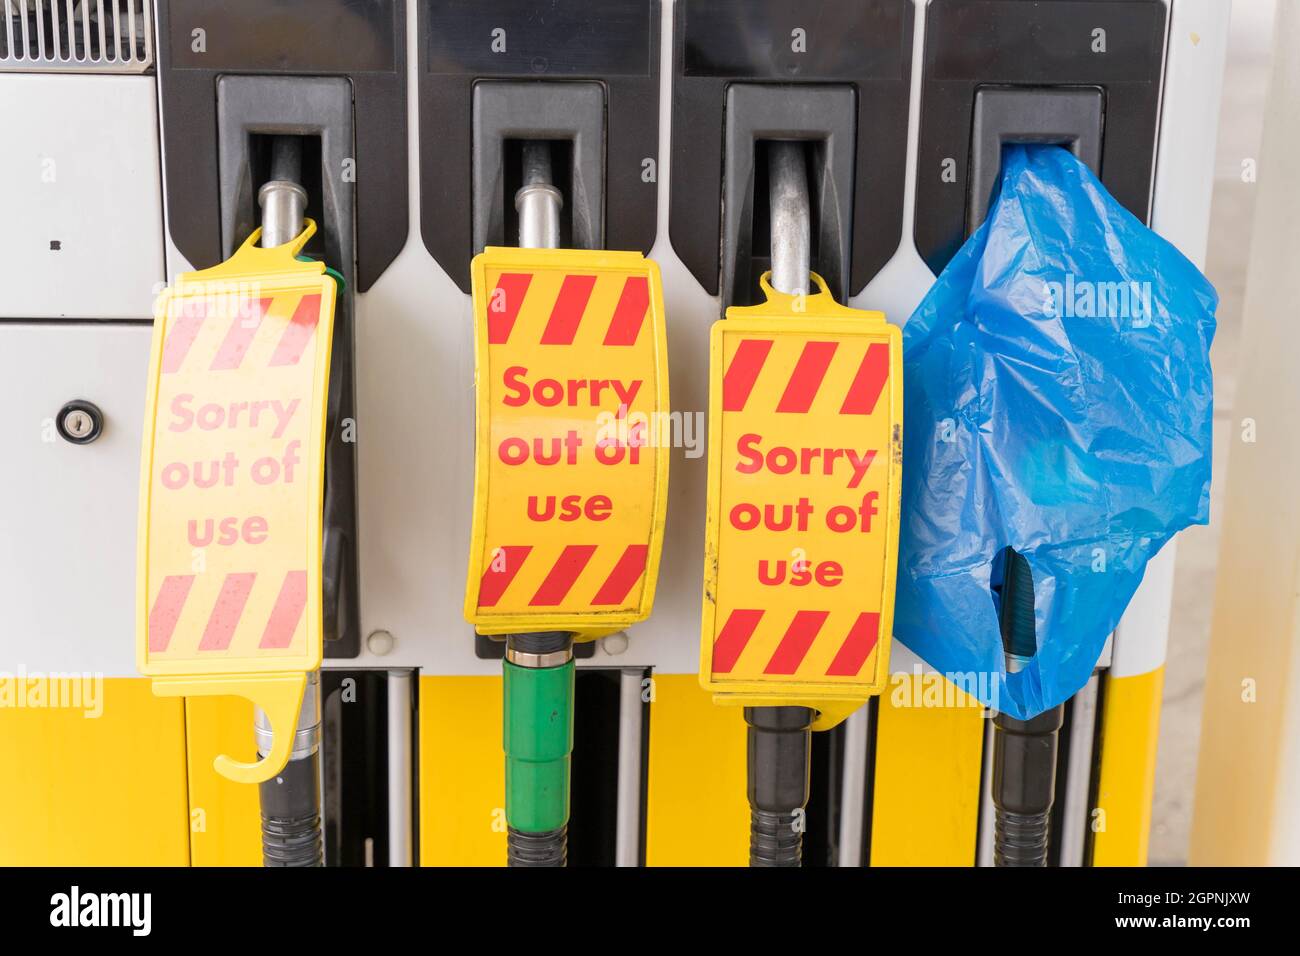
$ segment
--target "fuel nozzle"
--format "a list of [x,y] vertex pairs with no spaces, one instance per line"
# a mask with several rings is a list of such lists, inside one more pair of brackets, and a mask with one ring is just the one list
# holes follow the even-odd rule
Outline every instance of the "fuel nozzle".
[[504,666],[504,703],[503,742],[506,758],[506,805],[508,864],[513,867],[564,867],[567,862],[567,839],[575,683],[573,636],[566,632],[538,632],[508,636]]
[[[307,682],[289,761],[280,773],[259,785],[264,867],[313,867],[323,865],[323,846],[320,805],[320,771],[321,711],[319,671],[307,674]],[[270,752],[273,733],[286,731],[274,729],[260,707],[255,714],[255,734],[260,757]]]
[[[995,810],[994,865],[1010,867],[1046,866],[1050,837],[1050,823],[1055,793],[1058,733],[1062,723],[1063,705],[1058,705],[1025,721],[1000,712],[994,717],[992,794]],[[1004,571],[999,614],[1007,670],[1009,674],[1020,672],[1037,651],[1032,573],[1026,557],[1009,548],[1004,553]]]
[[775,289],[788,295],[809,292],[811,268],[811,217],[805,151],[802,143],[793,141],[771,141],[767,147],[769,174],[769,202],[771,233],[771,285]]
[[[259,785],[264,866],[271,867],[311,867],[323,865],[323,842],[321,822],[320,761],[321,714],[319,672],[311,672],[308,678],[296,728],[273,728],[264,712],[256,710],[255,734],[260,755],[270,753],[272,733],[294,733],[294,744],[289,763],[279,774]],[[301,185],[303,164],[301,139],[293,136],[276,136],[272,139],[271,178],[259,190],[258,199],[262,212],[261,246],[266,249],[290,243],[303,231],[307,194]]]
[[[507,637],[503,676],[504,684],[503,742],[506,758],[506,807],[508,865],[515,867],[564,867],[567,863],[567,833],[575,687],[574,640],[572,633],[554,631],[513,634]],[[554,187],[550,145],[543,141],[525,141],[522,145],[522,185],[514,195],[519,222],[520,248],[559,248],[563,195]]]
[[307,201],[307,193],[300,183],[302,179],[302,144],[299,138],[291,136],[275,136],[271,144],[271,178],[259,188],[258,199],[262,212],[262,232],[260,243],[264,249],[286,244],[298,236],[302,231]]
[[[747,792],[751,810],[750,866],[755,867],[798,867],[802,862],[803,815],[809,796],[811,729],[816,713],[804,706],[763,706],[744,708],[747,731]],[[774,141],[767,144],[771,238],[771,286],[785,294],[807,293],[810,281],[810,213],[805,154],[801,142]]]
[[797,867],[802,865],[802,835],[805,829],[803,815],[808,800],[811,763],[811,729],[815,714],[811,708],[797,706],[745,707],[747,730],[748,798],[751,810],[750,867]]
[[519,223],[519,248],[559,248],[561,233],[560,222],[564,196],[553,184],[552,162],[550,145],[543,141],[530,140],[523,143],[521,148],[522,186],[517,190],[514,201]]

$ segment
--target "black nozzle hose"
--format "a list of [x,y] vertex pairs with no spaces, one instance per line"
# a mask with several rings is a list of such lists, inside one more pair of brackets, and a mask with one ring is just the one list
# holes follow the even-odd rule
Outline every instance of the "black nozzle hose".
[[518,830],[513,827],[507,827],[507,866],[513,867],[550,868],[567,866],[567,823],[557,828],[542,832],[529,832]]
[[992,793],[995,809],[994,865],[1006,867],[1041,867],[1046,865],[1050,836],[1050,821],[1054,798],[1058,735],[1062,720],[1063,707],[1059,705],[1024,722],[1000,713],[994,718],[994,747]]
[[320,757],[318,749],[303,758],[291,760],[279,774],[259,785],[262,825],[263,860],[266,867],[317,867],[323,865],[323,846],[320,815],[319,783]]
[[797,867],[801,865],[802,835],[804,828],[804,812],[809,796],[811,729],[815,714],[811,708],[793,706],[745,707],[744,714],[747,723],[748,765],[748,797],[751,809],[750,867]]
[[[1027,720],[1020,720],[999,712],[994,719],[992,783],[992,797],[995,808],[994,865],[1009,867],[1045,867],[1050,839],[1050,820],[1054,799],[1058,737],[1063,715],[1062,704]],[[1027,559],[1008,548],[1000,608],[1000,627],[1009,670],[1016,669],[1036,653],[1033,582]]]

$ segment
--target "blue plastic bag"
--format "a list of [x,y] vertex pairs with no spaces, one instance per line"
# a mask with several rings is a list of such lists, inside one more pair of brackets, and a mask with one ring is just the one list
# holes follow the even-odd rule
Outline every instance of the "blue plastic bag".
[[[1146,564],[1178,530],[1208,520],[1213,390],[1209,355],[1217,296],[1210,283],[1185,257],[1116,202],[1081,161],[1060,147],[1007,147],[999,193],[985,222],[951,261],[904,328],[904,457],[895,635],[937,670],[955,676],[987,705],[1024,720],[1067,699],[1086,683],[1108,638],[1141,581]],[[993,583],[998,556],[1008,545],[1026,556],[1033,574],[1037,652],[1024,670],[1006,674]]]

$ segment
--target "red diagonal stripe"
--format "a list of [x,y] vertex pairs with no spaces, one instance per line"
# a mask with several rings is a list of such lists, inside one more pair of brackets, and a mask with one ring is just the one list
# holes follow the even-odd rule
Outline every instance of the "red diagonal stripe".
[[877,641],[879,626],[879,614],[874,612],[862,612],[858,617],[827,671],[827,676],[857,676]]
[[639,543],[628,546],[592,601],[592,605],[615,605],[623,603],[632,587],[642,575],[646,566],[648,547]]
[[555,303],[540,341],[541,345],[570,345],[573,341],[590,297],[597,277],[588,275],[565,275]]
[[724,376],[723,385],[723,411],[740,411],[744,409],[754,385],[773,344],[772,340],[746,339],[741,341]]
[[868,347],[840,410],[840,414],[855,414],[870,415],[873,411],[889,375],[889,346],[884,343],[873,343]]
[[770,675],[791,675],[795,673],[830,612],[824,611],[798,611],[795,616],[765,669],[764,673]]
[[778,413],[806,413],[810,409],[837,348],[837,342],[808,341],[804,346],[777,408]]
[[305,569],[287,572],[259,644],[259,648],[286,648],[290,645],[305,607],[307,596],[307,577]]
[[754,609],[734,609],[728,617],[715,641],[713,649],[712,671],[717,674],[729,673],[740,656],[764,614],[764,610]]
[[648,280],[643,276],[631,276],[626,279],[603,344],[607,346],[630,346],[635,344],[647,312],[649,301]]
[[289,323],[284,330],[268,365],[271,367],[290,366],[298,364],[318,324],[321,304],[321,295],[317,293],[303,296],[300,300]]
[[226,575],[222,587],[208,621],[198,647],[199,651],[221,651],[228,647],[242,614],[256,577],[256,573],[231,573]]
[[596,545],[568,545],[563,550],[538,590],[530,601],[530,606],[556,606],[562,602],[596,550]]
[[[531,546],[502,546],[500,550],[500,561],[495,550],[481,579],[478,601],[478,608],[494,607],[506,590],[531,551]],[[498,570],[493,569],[496,564],[504,565]]]
[[150,652],[161,652],[166,651],[194,581],[194,575],[168,575],[163,581],[150,613],[148,624],[148,646]]
[[487,311],[488,335],[489,344],[503,344],[507,343],[523,302],[532,277],[532,274],[502,273],[498,278],[497,283],[489,299]]
[[186,300],[182,302],[180,315],[170,321],[162,358],[162,372],[165,374],[178,372],[199,333],[207,314],[206,303],[202,300]]
[[226,335],[221,345],[214,356],[210,367],[212,371],[238,369],[272,301],[270,297],[254,300],[244,300],[237,307]]

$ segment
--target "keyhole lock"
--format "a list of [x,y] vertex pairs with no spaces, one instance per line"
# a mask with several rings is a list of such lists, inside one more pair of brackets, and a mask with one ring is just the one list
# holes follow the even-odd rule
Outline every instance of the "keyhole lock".
[[75,400],[67,403],[61,408],[55,420],[56,428],[60,436],[70,443],[82,445],[91,443],[100,436],[103,426],[103,414],[95,404],[82,400]]

